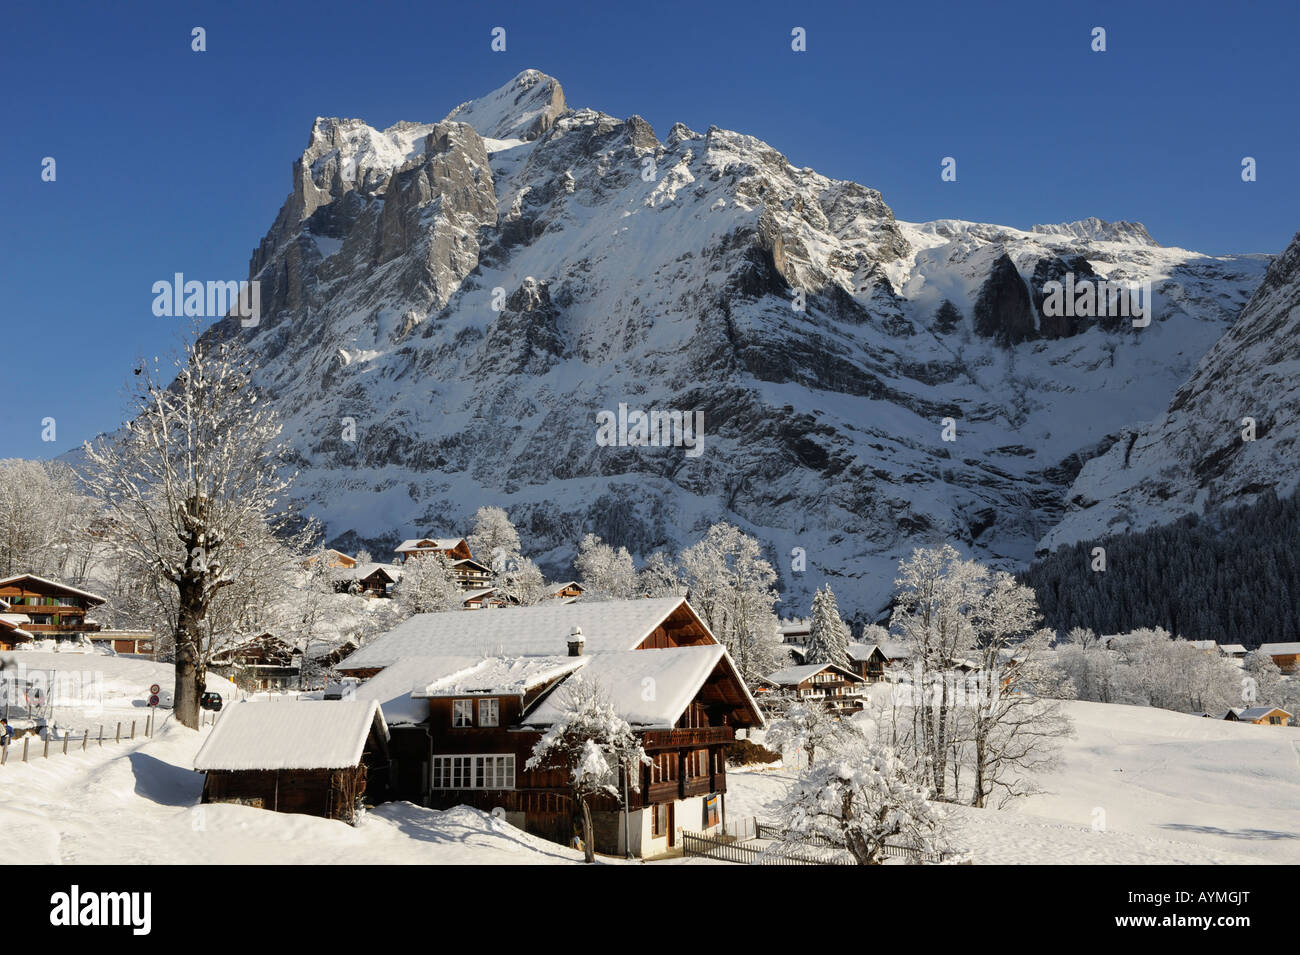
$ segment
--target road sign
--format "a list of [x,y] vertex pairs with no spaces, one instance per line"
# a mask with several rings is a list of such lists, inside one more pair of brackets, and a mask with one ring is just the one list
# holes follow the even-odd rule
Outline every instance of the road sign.
[[159,705],[160,700],[159,695],[153,694],[149,697],[148,704],[151,707],[155,707]]
[[150,694],[155,695],[160,694],[160,685],[156,684],[152,684],[149,690]]

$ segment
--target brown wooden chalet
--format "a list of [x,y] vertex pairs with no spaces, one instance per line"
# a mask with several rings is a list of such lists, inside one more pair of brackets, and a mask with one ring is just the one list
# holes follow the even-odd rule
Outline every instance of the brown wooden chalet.
[[322,561],[325,567],[333,569],[346,569],[355,567],[357,563],[356,558],[342,552],[332,549],[328,549],[309,557],[303,562],[303,566],[310,567],[318,561]]
[[10,612],[7,603],[0,601],[0,650],[13,650],[34,639],[33,635],[23,628],[27,621],[26,615],[20,614],[14,614]]
[[[80,641],[85,636],[99,631],[100,625],[86,618],[89,611],[105,602],[104,598],[70,586],[29,574],[22,574],[0,579],[0,599],[9,605],[8,613],[32,639],[54,639],[60,642]],[[26,616],[26,622],[17,621],[17,616]]]
[[[1284,674],[1300,674],[1300,642],[1289,642],[1287,643],[1265,643],[1259,647],[1258,652],[1270,656],[1274,662]],[[0,596],[4,596],[4,592],[0,590]]]
[[336,592],[361,595],[378,598],[390,596],[392,588],[401,577],[401,572],[396,566],[373,563],[336,568],[330,574]]
[[728,655],[683,597],[568,604],[555,602],[478,614],[448,613],[415,616],[345,660],[339,670],[370,677],[356,696],[380,702],[390,728],[393,762],[391,796],[442,809],[464,803],[489,811],[500,808],[509,822],[562,843],[572,837],[574,816],[564,772],[524,769],[535,743],[561,713],[572,680],[594,681],[638,734],[653,764],[632,769],[640,791],[630,786],[626,810],[611,798],[595,803],[593,817],[598,850],[652,856],[673,850],[682,830],[716,831],[724,825],[726,782],[725,749],[738,729],[762,725],[762,718]]
[[387,789],[388,731],[377,703],[349,701],[297,701],[257,702],[244,700],[227,707],[195,758],[195,769],[205,773],[202,803],[233,803],[275,811],[308,814],[351,823],[370,788]]
[[154,653],[154,635],[151,631],[129,630],[113,630],[109,629],[91,633],[90,638],[94,645],[108,649],[120,654],[144,655]]
[[462,538],[423,538],[403,541],[395,550],[403,562],[433,553],[442,553],[449,561],[472,560],[473,556],[466,540]]
[[232,680],[242,687],[254,690],[275,690],[287,688],[300,679],[302,651],[269,633],[263,634],[222,647],[211,655],[210,667],[213,671]]
[[466,591],[480,590],[491,586],[493,581],[493,573],[491,568],[472,558],[462,558],[451,561],[451,569],[460,587]]
[[885,676],[885,669],[889,663],[889,659],[877,644],[851,643],[847,646],[850,668],[854,673],[870,682],[882,681]]
[[790,667],[770,674],[766,679],[775,689],[804,701],[819,701],[838,711],[847,712],[862,710],[867,679],[850,670],[830,663],[821,663]]

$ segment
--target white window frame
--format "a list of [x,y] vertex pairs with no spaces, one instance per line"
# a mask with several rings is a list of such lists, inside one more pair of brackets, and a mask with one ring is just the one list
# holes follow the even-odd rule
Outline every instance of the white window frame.
[[496,698],[478,699],[478,725],[484,727],[499,727],[499,702]]
[[[473,726],[474,712],[474,700],[470,699],[453,699],[452,714],[452,728],[464,728]],[[461,713],[465,707],[468,711],[462,722]]]
[[430,780],[432,790],[513,790],[516,786],[515,754],[460,754],[433,756],[431,767]]

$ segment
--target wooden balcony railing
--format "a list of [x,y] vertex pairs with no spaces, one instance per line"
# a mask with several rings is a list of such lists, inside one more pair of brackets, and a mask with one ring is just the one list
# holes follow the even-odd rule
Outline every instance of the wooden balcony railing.
[[642,746],[648,750],[654,748],[665,748],[706,745],[721,743],[729,743],[734,741],[734,728],[729,726],[717,726],[663,731],[650,731],[643,734]]

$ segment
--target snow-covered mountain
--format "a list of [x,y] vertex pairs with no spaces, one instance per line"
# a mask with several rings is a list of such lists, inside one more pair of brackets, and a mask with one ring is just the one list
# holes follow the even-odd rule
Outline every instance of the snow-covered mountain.
[[[494,93],[455,108],[442,122],[375,129],[358,120],[318,119],[293,173],[293,191],[251,260],[250,277],[262,281],[263,321],[251,330],[228,318],[210,333],[245,337],[262,361],[261,383],[285,415],[300,470],[298,490],[338,546],[383,546],[422,532],[459,533],[480,503],[505,505],[542,566],[563,575],[583,532],[592,531],[639,554],[694,541],[711,521],[726,517],[765,541],[782,576],[787,612],[806,613],[811,590],[829,578],[847,612],[873,613],[890,593],[896,561],[914,546],[949,538],[1007,566],[1024,561],[1060,518],[1064,493],[1084,463],[1160,411],[1249,300],[1268,264],[1268,256],[1213,257],[1157,245],[1139,223],[1088,221],[1025,229],[949,220],[917,224],[898,221],[878,191],[798,167],[759,139],[713,127],[702,134],[677,123],[661,140],[645,120],[570,108],[556,79],[528,70]],[[1155,284],[1155,318],[1148,327],[1044,317],[1038,287],[1066,272]],[[598,445],[597,414],[632,409],[704,413],[703,450]],[[793,573],[790,554],[802,547],[808,571]],[[955,441],[942,440],[945,418],[955,419]]]
[[1062,521],[1043,539],[1044,548],[1168,523],[1184,515],[1251,502],[1269,488],[1283,497],[1295,492],[1300,479],[1300,233],[1272,265],[1238,320],[1204,357],[1189,380],[1178,389],[1165,413],[1152,423],[1126,431],[1107,453],[1087,462],[1071,489]]

